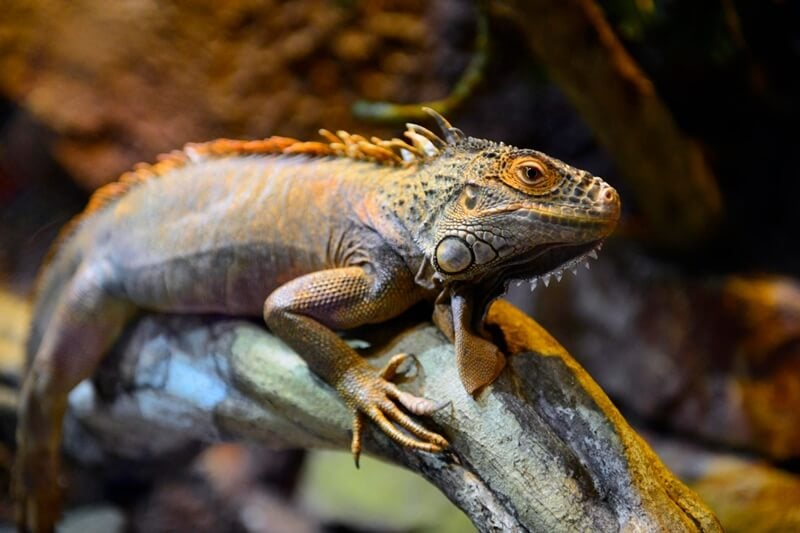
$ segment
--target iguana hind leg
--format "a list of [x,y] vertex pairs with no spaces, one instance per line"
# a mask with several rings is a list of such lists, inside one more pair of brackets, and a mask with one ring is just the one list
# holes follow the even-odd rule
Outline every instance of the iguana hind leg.
[[114,291],[109,269],[99,263],[79,269],[61,294],[24,381],[18,410],[17,449],[12,482],[12,490],[16,501],[18,526],[20,530],[38,533],[52,531],[60,513],[61,493],[59,459],[62,420],[66,409],[68,394],[80,381],[90,376],[135,310],[129,302],[112,295]]
[[361,447],[362,413],[375,423],[391,438],[402,445],[436,453],[449,445],[443,437],[426,429],[399,408],[399,404],[418,414],[429,414],[439,406],[435,402],[403,392],[368,364],[333,331],[385,320],[399,314],[419,299],[410,275],[402,270],[388,271],[384,263],[381,275],[360,267],[348,267],[312,273],[289,282],[276,290],[267,300],[264,307],[264,318],[271,330],[296,350],[308,363],[310,368],[334,387],[353,411],[354,415],[352,450],[357,463]]

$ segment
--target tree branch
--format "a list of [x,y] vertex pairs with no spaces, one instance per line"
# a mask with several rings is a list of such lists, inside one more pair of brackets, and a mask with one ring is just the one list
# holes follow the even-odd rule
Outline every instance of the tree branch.
[[[381,360],[401,351],[416,353],[420,364],[403,388],[452,403],[432,416],[432,421],[453,445],[447,454],[435,455],[405,450],[369,425],[364,442],[367,452],[418,472],[438,487],[484,531],[615,531],[619,530],[720,531],[717,520],[693,492],[677,481],[639,436],[634,433],[601,390],[583,370],[539,325],[504,301],[494,304],[488,318],[500,331],[510,354],[508,366],[499,379],[474,399],[463,390],[456,372],[452,347],[433,325],[425,323],[391,333],[385,325],[360,332]],[[231,319],[150,315],[141,320],[99,372],[94,384],[84,383],[70,395],[71,413],[93,435],[101,449],[132,458],[160,454],[193,440],[249,439],[281,447],[317,447],[349,449],[351,415],[334,391],[309,371],[302,359],[258,324]],[[86,449],[85,436],[80,443],[67,430],[67,440],[73,449]]]

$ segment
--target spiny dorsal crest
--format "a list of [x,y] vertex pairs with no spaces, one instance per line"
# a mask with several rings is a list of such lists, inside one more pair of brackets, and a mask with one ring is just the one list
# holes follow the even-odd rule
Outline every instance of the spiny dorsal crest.
[[325,129],[320,129],[320,135],[328,142],[302,141],[287,137],[275,136],[260,140],[242,140],[220,139],[202,143],[189,143],[183,149],[160,155],[155,164],[139,163],[130,171],[125,173],[116,181],[99,188],[92,196],[84,213],[94,212],[125,193],[133,186],[146,180],[164,175],[175,169],[205,160],[224,157],[254,155],[306,155],[319,157],[332,156],[393,166],[407,166],[431,160],[439,156],[447,145],[454,145],[466,139],[464,134],[433,109],[424,108],[434,119],[442,131],[444,139],[420,125],[408,123],[404,134],[410,141],[396,138],[385,140],[375,137],[367,138],[338,129],[335,134]]
[[374,136],[369,140],[359,135],[352,135],[343,131],[337,131],[335,135],[327,130],[321,129],[319,133],[329,141],[327,147],[333,151],[334,155],[347,157],[360,160],[370,160],[382,163],[406,165],[428,160],[437,157],[448,144],[453,145],[465,139],[463,132],[451,126],[448,121],[433,109],[425,107],[424,111],[432,116],[444,134],[444,140],[428,129],[414,123],[407,123],[404,135],[410,142],[395,138],[388,140],[382,140]]

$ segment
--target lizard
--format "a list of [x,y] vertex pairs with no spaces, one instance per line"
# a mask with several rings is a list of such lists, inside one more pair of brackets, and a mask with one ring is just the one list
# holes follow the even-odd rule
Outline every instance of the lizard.
[[352,450],[357,466],[365,420],[370,420],[398,444],[432,454],[446,449],[449,441],[417,420],[442,407],[434,401],[399,389],[392,380],[399,365],[413,356],[398,353],[381,372],[370,365],[335,332],[391,319],[422,300],[433,304],[433,319],[454,344],[456,366],[467,393],[476,394],[500,374],[506,359],[482,323],[488,305],[516,281],[545,282],[594,256],[621,216],[618,192],[600,178],[540,152],[468,136],[430,108],[426,109],[441,131],[439,135],[418,124],[406,124],[405,140],[369,138],[341,131],[320,130],[322,141],[305,141],[275,136],[255,141],[219,140],[185,146],[151,165],[142,164],[94,193],[84,211],[63,228],[42,268],[35,288],[34,311],[18,413],[17,454],[12,478],[20,530],[50,532],[57,521],[61,496],[59,473],[61,426],[70,390],[90,376],[128,324],[143,311],[261,316],[270,330],[301,355],[315,374],[334,387],[353,414]]

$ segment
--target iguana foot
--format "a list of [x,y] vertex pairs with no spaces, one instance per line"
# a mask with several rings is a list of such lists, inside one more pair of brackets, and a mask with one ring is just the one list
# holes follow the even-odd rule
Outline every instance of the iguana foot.
[[[442,452],[450,444],[442,436],[425,428],[400,409],[397,404],[401,405],[410,412],[419,415],[428,415],[441,408],[445,405],[400,390],[391,380],[396,376],[399,367],[413,356],[406,354],[399,354],[394,356],[378,375],[362,368],[351,369],[341,388],[348,403],[354,409],[353,434],[351,449],[356,466],[358,467],[362,444],[362,438],[365,415],[375,423],[393,440],[404,446],[434,453]],[[400,430],[397,425],[406,430],[411,436]]]
[[59,517],[62,500],[62,490],[58,477],[58,454],[47,451],[26,450],[20,449],[15,461],[12,482],[12,494],[15,500],[16,508],[16,519],[18,531],[29,533],[48,533],[55,530],[55,525]]

